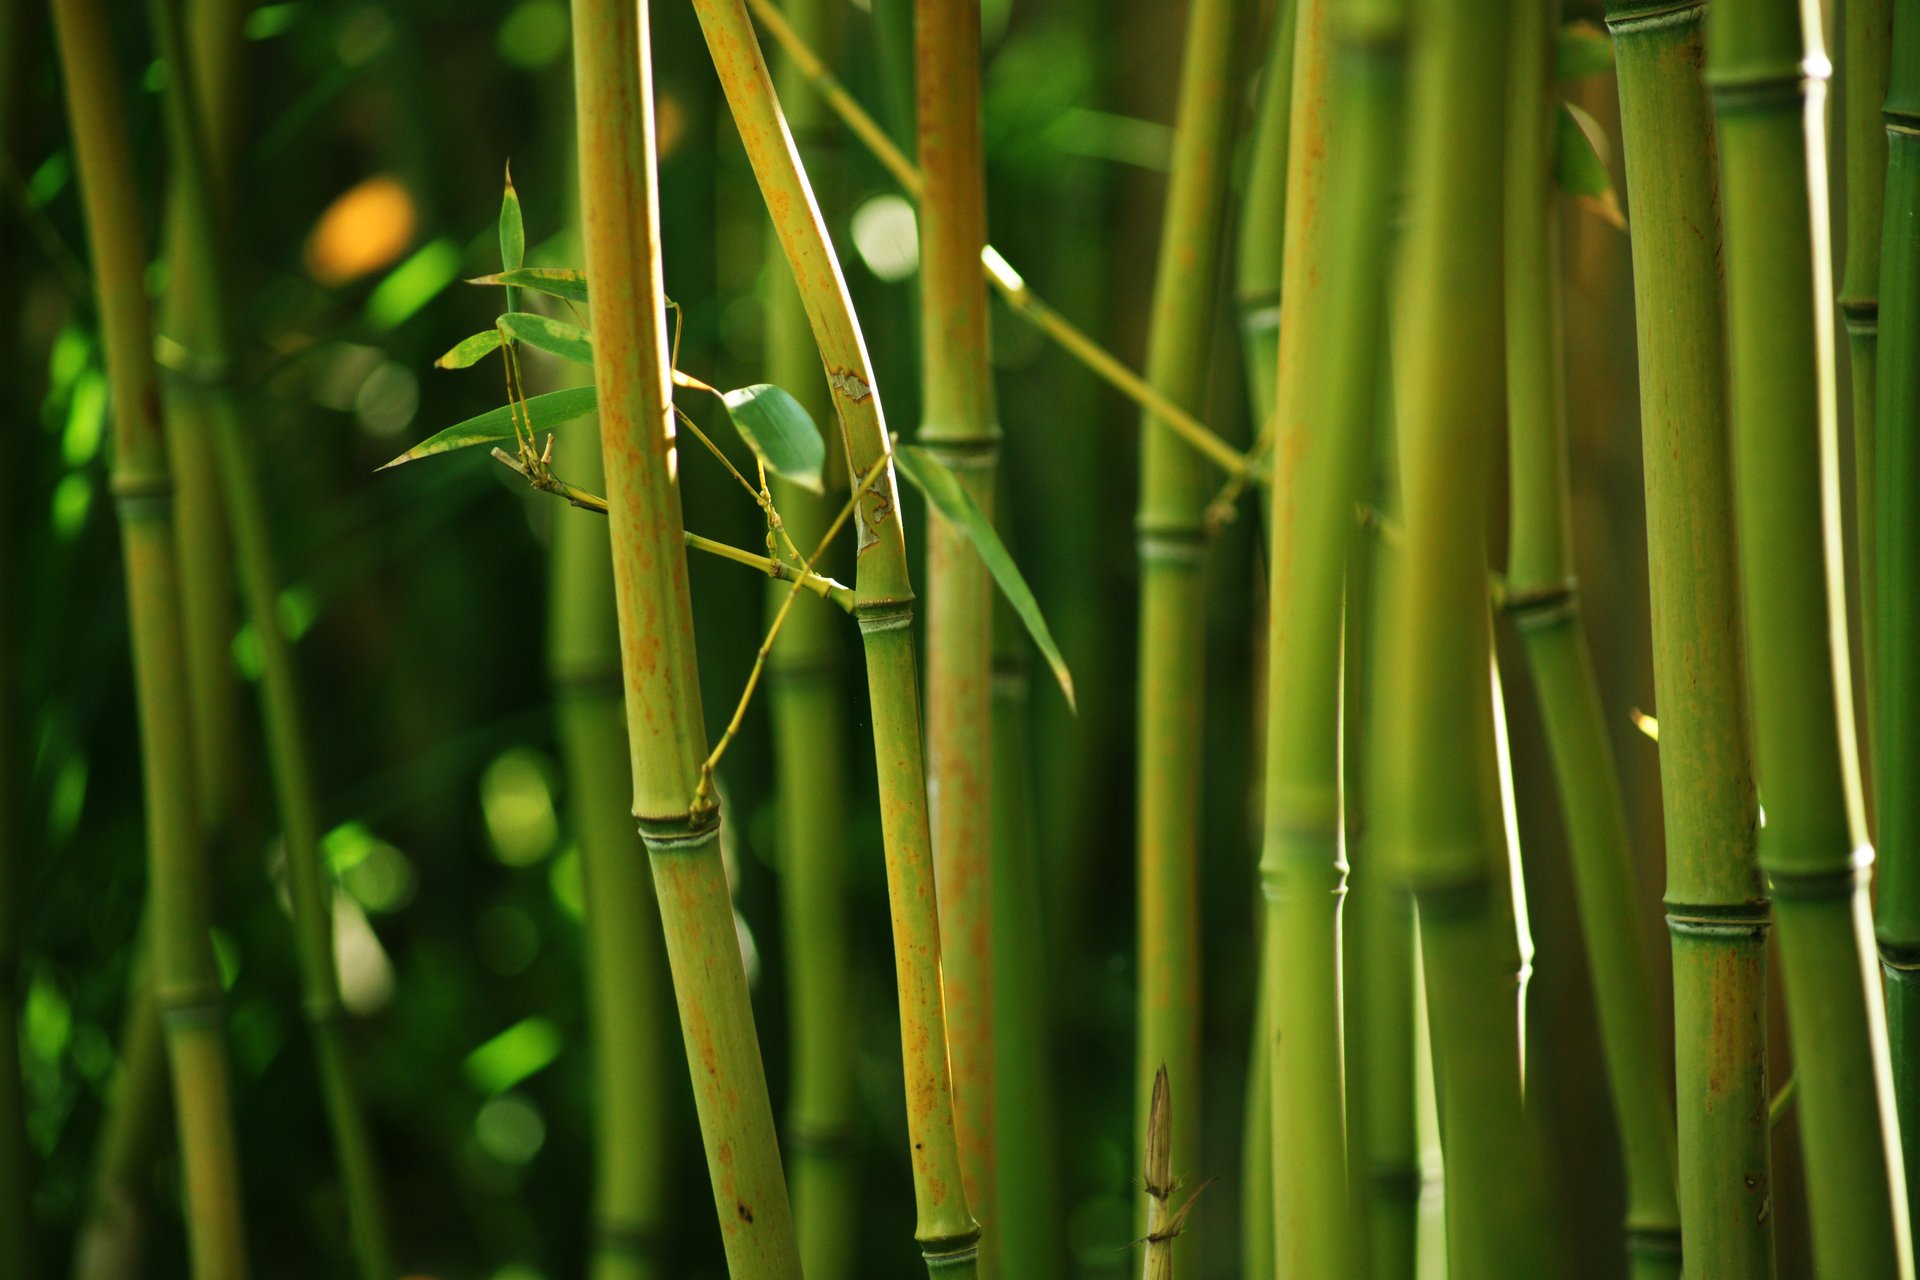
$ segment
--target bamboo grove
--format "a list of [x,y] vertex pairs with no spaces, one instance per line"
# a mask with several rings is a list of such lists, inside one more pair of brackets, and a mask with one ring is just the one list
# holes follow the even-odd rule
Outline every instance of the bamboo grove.
[[290,1276],[794,1280],[1083,1278],[1913,1280],[1920,1148],[1920,0],[502,0],[492,5],[0,0],[0,391],[13,441],[0,498],[0,1279]]

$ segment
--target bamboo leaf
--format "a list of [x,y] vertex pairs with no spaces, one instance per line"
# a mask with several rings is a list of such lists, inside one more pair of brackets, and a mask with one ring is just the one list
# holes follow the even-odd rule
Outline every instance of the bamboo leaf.
[[1604,131],[1592,117],[1571,103],[1561,102],[1557,118],[1554,158],[1555,180],[1563,190],[1577,198],[1604,220],[1624,232],[1628,226],[1614,190],[1605,159],[1608,147]]
[[739,434],[772,471],[816,493],[821,492],[826,449],[818,428],[806,410],[784,389],[768,384],[756,384],[720,394]]
[[501,346],[503,339],[499,328],[494,328],[475,334],[461,341],[435,361],[435,367],[445,369],[460,369],[470,367]]
[[499,240],[503,267],[509,271],[524,267],[525,235],[521,204],[512,180],[509,164],[506,170],[503,200],[499,217]]
[[587,299],[586,277],[582,270],[569,268],[534,268],[518,267],[471,279],[467,283],[478,285],[521,287],[583,305]]
[[528,345],[574,363],[591,367],[593,362],[591,339],[586,330],[579,326],[532,313],[510,312],[499,317],[498,324],[508,335]]
[[528,398],[522,406],[504,405],[445,429],[428,438],[378,469],[383,470],[426,457],[474,445],[496,443],[514,438],[513,415],[519,411],[534,431],[547,430],[586,415],[595,409],[596,390],[589,386],[565,389]]
[[1048,663],[1071,709],[1076,706],[1072,677],[1033,594],[985,512],[946,466],[923,447],[903,444],[892,452],[898,471],[926,496],[935,509],[969,539]]
[[1562,80],[1578,79],[1610,72],[1615,65],[1611,40],[1604,28],[1589,21],[1575,21],[1564,26],[1559,33],[1556,48],[1556,76]]

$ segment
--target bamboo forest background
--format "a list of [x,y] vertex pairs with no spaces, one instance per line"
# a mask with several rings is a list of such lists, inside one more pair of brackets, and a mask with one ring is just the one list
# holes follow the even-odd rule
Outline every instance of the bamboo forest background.
[[[593,661],[592,616],[548,618],[556,574],[596,572],[563,529],[598,519],[528,487],[478,451],[374,474],[432,431],[505,403],[495,364],[449,373],[434,360],[497,314],[499,294],[460,281],[501,269],[500,198],[509,161],[531,266],[581,264],[569,8],[558,0],[188,1],[186,37],[211,50],[235,33],[206,135],[215,142],[232,356],[220,375],[256,452],[281,625],[293,645],[345,1021],[397,1274],[539,1280],[587,1274],[595,1144],[611,1126],[592,1085],[582,853],[589,795],[629,797],[618,750],[612,780],[570,765],[565,660]],[[158,1032],[135,1001],[148,869],[127,602],[111,485],[108,376],[52,24],[40,3],[0,0],[0,413],[8,443],[0,488],[0,1017],[16,1032],[30,1226],[0,1245],[0,1273],[66,1274],[75,1244],[106,1211],[139,1223],[146,1276],[189,1275],[175,1126],[150,1064]],[[1140,409],[996,300],[991,332],[1001,524],[1074,676],[1074,711],[1022,639],[1001,649],[1031,810],[1033,966],[1015,979],[1042,1018],[1041,1090],[1022,1093],[1026,1170],[1041,1197],[1040,1274],[1114,1278],[1140,1269],[1141,1137],[1134,823]],[[919,1268],[886,875],[857,628],[835,625],[807,633],[843,691],[797,722],[763,688],[725,755],[723,848],[775,1117],[843,1098],[848,1129],[826,1136],[851,1181],[846,1276],[905,1276]],[[1135,370],[1146,368],[1188,6],[1152,0],[988,0],[980,7],[987,221],[993,243],[1052,307]],[[247,1233],[259,1275],[334,1277],[356,1265],[323,1086],[302,1014],[304,972],[287,906],[298,853],[286,845],[259,714],[266,649],[238,594],[187,599],[188,624],[227,638],[228,663],[194,693],[214,717],[199,776]],[[1627,186],[1613,61],[1602,53],[1551,85],[1589,122],[1610,181],[1556,202],[1572,551],[1638,886],[1628,947],[1656,974],[1648,1027],[1663,1071],[1673,1057],[1660,777]],[[1176,1175],[1190,1187],[1212,1176],[1182,1235],[1182,1276],[1243,1275],[1244,1150],[1257,977],[1266,567],[1259,507],[1245,499],[1204,557],[1199,920],[1198,1074],[1173,1072]],[[1526,997],[1526,1081],[1545,1147],[1557,1276],[1622,1276],[1626,1187],[1560,801],[1521,632],[1504,619],[1495,633],[1533,964]],[[664,291],[679,304],[678,367],[720,387],[799,378],[787,272],[693,6],[659,0],[651,16]],[[922,416],[920,245],[898,178],[825,111],[767,38],[896,430],[906,439]],[[1261,76],[1277,5],[1228,3],[1227,224],[1189,321],[1194,414],[1238,450],[1259,431],[1240,335],[1255,188]],[[726,1274],[673,1005],[648,1005],[661,1085],[643,1141],[664,1151],[660,1212],[642,1241],[672,1277]],[[853,97],[914,155],[913,5],[833,2],[824,56]],[[768,611],[765,576],[700,556],[690,566],[701,697],[714,741],[753,667]],[[781,751],[844,761],[844,906],[795,908],[810,885],[784,874]],[[168,244],[166,71],[145,9],[126,4],[110,23],[146,243]],[[810,947],[844,955],[847,977],[825,1102],[795,1099],[794,958]],[[741,548],[763,547],[765,520],[711,458],[683,446],[678,474],[688,529]],[[1772,1133],[1780,1275],[1811,1274],[1797,1127]],[[180,254],[156,254],[147,279],[168,336],[189,285]],[[906,543],[924,599],[928,512],[906,491]],[[1768,1023],[1775,1084],[1792,1074],[1786,1012],[1776,989]],[[1836,213],[1848,212],[1840,104],[1850,85],[1844,60],[1833,114]],[[1606,44],[1595,4],[1559,14],[1587,53]],[[1421,1209],[1430,1274],[1440,1248],[1432,1180]],[[703,404],[690,410],[743,464],[750,455]],[[570,376],[530,351],[528,380],[547,391]],[[583,483],[598,464],[570,460],[563,428],[555,465]],[[1492,565],[1508,564],[1503,514],[1490,527]],[[785,1152],[796,1185],[809,1147]]]

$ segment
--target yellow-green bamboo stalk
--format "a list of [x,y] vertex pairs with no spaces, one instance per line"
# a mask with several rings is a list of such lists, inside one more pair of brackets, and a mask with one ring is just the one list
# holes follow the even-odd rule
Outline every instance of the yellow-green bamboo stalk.
[[154,363],[152,319],[144,287],[146,263],[122,98],[105,8],[98,0],[58,0],[52,12],[94,269],[93,276],[113,405],[114,489],[121,520],[140,723],[143,794],[147,814],[155,1002],[165,1027],[184,1170],[184,1186],[194,1273],[201,1280],[225,1280],[246,1275],[244,1231],[218,985],[210,942],[205,853],[194,805],[193,759],[179,589],[171,516],[173,499]]
[[[793,610],[769,658],[769,705],[782,818],[780,858],[792,1070],[784,1134],[804,1271],[811,1280],[842,1280],[857,1260],[859,1214],[855,1123],[856,1005],[851,987],[846,904],[848,760],[844,729],[849,695],[836,619],[822,609]],[[834,413],[802,304],[777,238],[769,234],[762,286],[767,296],[767,377],[792,391],[818,423],[831,422]],[[838,145],[836,124],[806,77],[789,59],[777,71],[789,131],[826,199]],[[844,462],[829,460],[826,472],[836,478],[821,495],[775,478],[775,502],[797,546],[814,546],[843,502]],[[830,57],[837,46],[837,6],[829,0],[790,0],[790,18],[811,47]],[[766,609],[774,617],[790,593],[784,585],[770,583]]]
[[[163,1035],[144,962],[138,959],[119,1036],[119,1071],[94,1154],[95,1165],[87,1215],[75,1237],[73,1271],[74,1280],[136,1280],[147,1273],[147,1207],[144,1203],[156,1164],[166,1118],[167,1062]],[[144,927],[135,949],[138,957],[152,954]]]
[[[930,515],[927,542],[926,725],[929,803],[938,894],[945,1001],[956,1120],[967,1199],[982,1227],[978,1270],[986,1277],[998,1276],[996,1073],[991,858],[993,786],[991,704],[994,592],[986,567],[965,533],[936,514]],[[920,258],[922,417],[917,440],[950,469],[985,512],[993,511],[1000,436],[994,397],[985,281],[979,270],[986,225],[980,86],[980,14],[978,0],[917,0],[915,17],[917,152],[922,172]]]
[[926,803],[916,655],[911,628],[911,589],[884,415],[843,278],[785,123],[743,0],[695,0],[695,8],[722,86],[797,285],[822,358],[852,476],[880,475],[855,504],[858,566],[855,608],[865,649],[891,907],[917,1220],[916,1235],[930,1272],[965,1277],[974,1274],[980,1229],[968,1209],[955,1130],[940,971],[941,952]]
[[331,890],[322,864],[318,807],[292,648],[279,618],[280,580],[270,543],[265,500],[238,406],[223,383],[231,359],[224,302],[224,267],[203,109],[213,90],[187,47],[178,0],[157,0],[152,7],[162,57],[172,72],[164,103],[172,166],[170,197],[171,325],[164,335],[179,344],[190,372],[168,402],[193,405],[185,429],[210,429],[219,482],[214,498],[222,503],[251,623],[261,650],[261,702],[293,911],[303,1013],[307,1020],[342,1186],[353,1250],[362,1280],[383,1280],[393,1274],[377,1166],[350,1065],[333,945]]
[[1877,465],[1881,589],[1876,624],[1882,645],[1877,687],[1880,785],[1874,789],[1882,854],[1876,928],[1885,978],[1892,1063],[1906,1168],[1909,1219],[1920,1213],[1914,1199],[1920,1195],[1920,981],[1920,791],[1907,781],[1920,764],[1920,545],[1920,325],[1920,7],[1911,0],[1894,0],[1894,66],[1884,106],[1888,156],[1880,302],[1879,420],[1883,442]]
[[[583,511],[557,514],[552,543],[548,655],[571,818],[582,862],[595,1124],[591,1276],[596,1280],[653,1280],[666,1275],[662,1255],[673,1183],[671,1146],[664,1140],[677,1091],[667,1040],[671,1026],[669,981],[658,908],[641,841],[627,816],[630,796],[611,544],[604,521]],[[584,441],[568,454],[568,470],[583,484],[598,488],[603,474],[597,441]]]
[[1506,3],[1448,0],[1422,12],[1410,89],[1410,190],[1397,339],[1406,552],[1394,566],[1380,696],[1400,721],[1376,739],[1374,810],[1380,854],[1407,877],[1417,902],[1446,1176],[1446,1236],[1450,1273],[1461,1277],[1550,1275],[1547,1222],[1522,1099],[1516,976],[1521,972],[1498,776],[1490,646],[1486,520],[1493,429],[1503,401],[1500,226],[1509,16]]
[[1506,319],[1510,517],[1506,609],[1520,633],[1539,699],[1571,846],[1576,889],[1627,1178],[1625,1241],[1633,1275],[1648,1280],[1679,1277],[1681,1246],[1675,1120],[1660,1042],[1653,1019],[1653,977],[1637,944],[1634,918],[1637,904],[1623,795],[1578,602],[1560,352],[1559,257],[1552,186],[1557,111],[1553,74],[1558,5],[1554,0],[1516,0],[1506,182]]
[[1618,75],[1633,257],[1660,762],[1668,867],[1665,896],[1673,966],[1681,1217],[1686,1272],[1693,1279],[1771,1274],[1774,1254],[1766,1041],[1766,938],[1771,914],[1754,851],[1755,813],[1735,559],[1715,133],[1702,76],[1704,6],[1617,0],[1606,7]]
[[668,394],[667,346],[654,169],[654,117],[647,3],[575,0],[573,10],[579,169],[602,444],[604,452],[635,815],[649,856],[723,1245],[734,1280],[796,1280],[801,1267],[720,846],[718,810],[693,806],[706,754]]
[[1862,817],[1842,587],[1824,125],[1825,59],[1817,11],[1790,0],[1721,0],[1709,13],[1708,74],[1719,128],[1726,239],[1738,539],[1757,770],[1764,819],[1757,849],[1774,891],[1790,1026],[1796,1050],[1797,1110],[1803,1140],[1817,1265],[1828,1275],[1913,1275],[1900,1136],[1894,1118],[1883,1004],[1871,959],[1866,889],[1872,856]]
[[[1140,670],[1136,722],[1137,939],[1139,974],[1134,1111],[1137,1124],[1146,1125],[1154,1076],[1163,1064],[1191,1100],[1173,1137],[1172,1167],[1175,1178],[1193,1179],[1200,1171],[1201,992],[1199,915],[1201,786],[1203,774],[1206,513],[1211,479],[1204,463],[1167,431],[1153,429],[1150,416],[1141,449],[1141,489],[1136,524],[1141,575],[1138,629]],[[1236,0],[1194,0],[1188,11],[1167,203],[1163,219],[1147,360],[1147,379],[1160,394],[1190,412],[1203,400],[1211,351],[1235,91],[1234,54],[1244,7]]]
[[1341,732],[1345,588],[1381,387],[1388,220],[1397,181],[1404,12],[1396,0],[1300,0],[1296,24],[1283,282],[1281,286],[1275,439],[1288,465],[1274,479],[1269,560],[1271,613],[1265,826],[1261,874],[1266,900],[1268,1027],[1272,1088],[1277,1276],[1310,1277],[1351,1273],[1355,1256],[1346,1156],[1340,927],[1345,875]]

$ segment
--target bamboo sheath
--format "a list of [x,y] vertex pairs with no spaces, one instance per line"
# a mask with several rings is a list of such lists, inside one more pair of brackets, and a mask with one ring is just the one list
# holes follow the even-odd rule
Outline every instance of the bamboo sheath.
[[1904,1176],[1894,1115],[1883,1006],[1871,959],[1866,884],[1873,854],[1863,826],[1842,590],[1824,142],[1825,58],[1816,16],[1790,0],[1725,0],[1710,12],[1708,77],[1716,109],[1726,210],[1737,522],[1757,771],[1764,814],[1758,854],[1773,887],[1799,1091],[1796,1103],[1805,1154],[1816,1263],[1827,1275],[1913,1275]]
[[[1200,798],[1203,773],[1206,509],[1211,489],[1206,463],[1169,432],[1148,428],[1141,445],[1141,485],[1136,527],[1140,568],[1136,802],[1139,983],[1134,1115],[1145,1125],[1154,1076],[1164,1064],[1175,1096],[1189,1099],[1174,1118],[1171,1160],[1175,1179],[1193,1178],[1200,1172],[1201,996],[1199,917]],[[1234,100],[1234,53],[1243,7],[1237,0],[1195,0],[1188,10],[1168,197],[1163,219],[1148,343],[1147,378],[1156,390],[1191,413],[1205,392],[1219,268]],[[1192,1246],[1178,1243],[1175,1262],[1184,1267]]]
[[1753,847],[1757,820],[1751,771],[1734,540],[1715,134],[1702,75],[1704,5],[1608,4],[1619,84],[1634,273],[1660,759],[1668,866],[1665,896],[1673,963],[1681,1217],[1689,1277],[1770,1275],[1773,1264],[1765,988],[1769,906]]
[[1625,1242],[1634,1277],[1677,1279],[1681,1262],[1675,1118],[1661,1046],[1652,1020],[1654,979],[1637,945],[1634,924],[1637,901],[1624,800],[1578,600],[1570,512],[1571,502],[1560,353],[1559,268],[1552,191],[1556,103],[1552,94],[1557,5],[1550,0],[1515,0],[1505,217],[1510,516],[1506,609],[1520,634],[1541,707],[1572,853],[1576,888],[1627,1178]]
[[941,951],[926,800],[916,649],[911,628],[912,596],[886,426],[859,329],[803,168],[793,148],[743,0],[695,0],[694,4],[719,78],[808,315],[833,396],[851,475],[880,475],[855,506],[858,564],[855,607],[865,650],[891,908],[919,1243],[930,1272],[965,1277],[976,1271],[979,1228],[968,1208],[956,1138],[941,976]]
[[162,57],[180,72],[169,84],[190,89],[165,94],[165,114],[173,164],[170,255],[173,268],[169,332],[196,374],[210,381],[196,385],[189,378],[168,401],[194,405],[177,435],[209,429],[219,480],[214,499],[221,501],[250,621],[261,649],[261,696],[271,776],[281,823],[302,996],[340,1176],[353,1250],[362,1280],[382,1280],[394,1273],[376,1164],[349,1058],[333,945],[331,890],[322,865],[318,809],[291,644],[279,619],[280,579],[270,544],[265,502],[252,449],[232,393],[218,383],[230,363],[222,260],[202,104],[212,97],[189,52],[177,0],[157,0],[154,10]]
[[1920,1104],[1920,790],[1907,782],[1920,766],[1920,555],[1920,349],[1920,7],[1911,0],[1894,0],[1893,69],[1884,109],[1888,156],[1880,282],[1879,455],[1877,463],[1879,564],[1878,629],[1882,659],[1877,681],[1879,785],[1874,790],[1882,855],[1876,925],[1886,990],[1893,1073],[1906,1167],[1909,1221],[1919,1212]]
[[[994,592],[985,564],[963,531],[932,513],[927,534],[926,689],[927,788],[938,894],[943,976],[956,1125],[968,1203],[982,1227],[978,1270],[986,1277],[999,1275],[996,1086],[992,859],[992,692]],[[917,440],[954,473],[984,511],[993,511],[1000,435],[994,400],[986,283],[979,270],[986,230],[980,75],[979,0],[918,0],[915,19],[917,152],[922,174],[920,249],[922,417]]]
[[772,1114],[719,844],[717,811],[691,808],[706,751],[693,640],[679,490],[674,482],[654,160],[653,108],[647,6],[610,0],[575,0],[573,14],[581,200],[625,695],[634,811],[649,857],[713,1192],[730,1273],[734,1278],[799,1276],[800,1265]]
[[[586,970],[596,1129],[590,1275],[596,1280],[653,1280],[667,1275],[659,1255],[667,1227],[672,1181],[671,1144],[666,1140],[676,1092],[669,1048],[672,1016],[658,905],[638,834],[627,816],[630,796],[611,545],[604,522],[586,512],[563,510],[556,516],[550,562],[548,669],[568,790],[568,804],[581,858],[584,887]],[[567,464],[582,486],[601,488],[603,473],[598,442],[582,440]]]
[[142,750],[142,783],[147,815],[154,999],[165,1029],[181,1148],[193,1273],[201,1280],[225,1280],[246,1275],[244,1232],[219,995],[210,942],[205,853],[194,805],[190,706],[171,515],[173,499],[152,349],[152,321],[144,286],[145,262],[120,83],[104,8],[97,0],[59,0],[52,9],[86,223],[93,253],[94,281],[113,405],[114,489],[122,527]]
[[1379,849],[1412,888],[1417,905],[1447,1184],[1446,1229],[1449,1272],[1462,1278],[1551,1274],[1544,1200],[1522,1102],[1516,978],[1521,972],[1496,756],[1485,525],[1494,423],[1501,408],[1500,202],[1510,16],[1507,5],[1451,0],[1423,12],[1410,83],[1410,195],[1396,331],[1400,403],[1421,407],[1402,427],[1405,555],[1393,564],[1380,698],[1402,712],[1398,731],[1376,735],[1375,809]]
[[[769,665],[769,705],[782,816],[781,909],[788,946],[785,962],[794,1049],[784,1136],[804,1273],[813,1280],[839,1280],[857,1259],[858,1189],[855,1138],[855,1049],[845,889],[849,843],[846,813],[849,784],[845,725],[848,687],[840,655],[839,618],[812,608],[792,611],[774,646]],[[769,235],[765,272],[768,378],[796,395],[816,422],[830,422],[833,412],[802,303],[777,238]],[[831,200],[837,148],[836,125],[805,76],[788,59],[777,70],[789,130],[824,198]],[[772,494],[796,546],[814,547],[842,502],[845,464],[829,462],[830,492],[818,495],[775,478]],[[790,18],[810,46],[830,55],[837,45],[837,7],[831,0],[789,0]],[[767,611],[771,620],[791,592],[777,582],[768,588]]]

